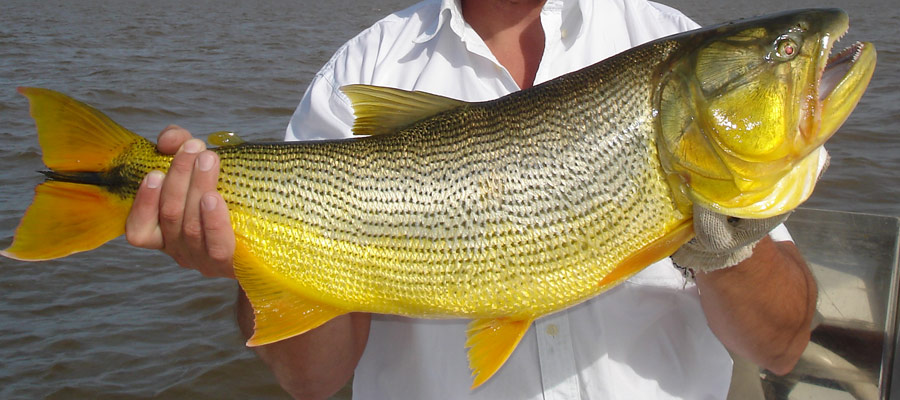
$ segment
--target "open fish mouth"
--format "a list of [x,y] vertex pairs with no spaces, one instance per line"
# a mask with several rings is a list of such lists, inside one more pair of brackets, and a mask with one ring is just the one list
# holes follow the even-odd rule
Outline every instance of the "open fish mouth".
[[849,116],[862,96],[874,72],[876,61],[876,53],[874,45],[868,42],[857,42],[852,45],[828,57],[821,70],[818,85],[818,96],[814,97],[819,101],[818,115],[820,119],[817,133],[807,136],[813,146],[820,145],[833,135]]
[[862,42],[857,42],[829,58],[822,72],[819,84],[819,100],[823,100],[831,94],[838,85],[849,73],[860,57],[865,46]]

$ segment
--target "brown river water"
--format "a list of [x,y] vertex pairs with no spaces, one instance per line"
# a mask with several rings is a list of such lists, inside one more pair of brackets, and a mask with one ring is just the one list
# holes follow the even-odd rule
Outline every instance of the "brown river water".
[[[230,0],[116,0],[50,1],[4,0],[0,6],[0,248],[6,247],[40,177],[40,153],[25,99],[14,91],[16,85],[54,88],[95,106],[130,129],[152,139],[169,123],[176,123],[198,134],[225,129],[236,131],[251,139],[281,139],[288,119],[314,73],[344,41],[388,13],[414,3],[397,0],[350,1],[264,0],[249,2]],[[245,347],[233,321],[234,281],[206,278],[178,267],[157,252],[133,249],[120,238],[100,249],[60,260],[31,264],[0,258],[0,398],[273,398],[285,398],[265,366]],[[880,62],[868,91],[855,112],[829,145],[833,163],[806,206],[895,216],[900,215],[900,96],[898,92],[900,17],[895,4],[885,0],[720,2],[693,0],[666,1],[704,25],[791,8],[840,7],[850,13],[851,30],[842,43],[863,40],[875,42]]]

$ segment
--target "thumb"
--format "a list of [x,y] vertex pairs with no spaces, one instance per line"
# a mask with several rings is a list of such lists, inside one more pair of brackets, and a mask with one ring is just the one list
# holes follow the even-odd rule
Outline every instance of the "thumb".
[[695,238],[703,248],[715,252],[727,250],[737,247],[734,239],[735,233],[735,228],[729,221],[729,217],[695,204],[694,207],[694,218]]

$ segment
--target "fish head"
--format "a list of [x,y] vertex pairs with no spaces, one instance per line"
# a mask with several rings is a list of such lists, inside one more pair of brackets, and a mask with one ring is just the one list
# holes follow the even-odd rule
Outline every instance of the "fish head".
[[810,196],[827,157],[822,147],[846,119],[861,97],[873,73],[876,59],[874,47],[869,43],[857,43],[831,57],[832,47],[850,26],[847,14],[838,9],[814,9],[789,12],[725,24],[672,37],[680,46],[660,73],[653,101],[660,159],[673,187],[681,196],[721,214],[744,218],[765,218],[791,211]]

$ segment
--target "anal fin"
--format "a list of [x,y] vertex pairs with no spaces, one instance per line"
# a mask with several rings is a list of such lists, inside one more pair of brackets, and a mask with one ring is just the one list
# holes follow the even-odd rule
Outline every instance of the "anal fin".
[[289,278],[276,273],[250,252],[245,243],[239,238],[234,256],[235,274],[242,288],[245,292],[253,308],[255,317],[254,335],[247,341],[247,346],[259,346],[283,340],[309,331],[340,315],[347,313],[345,310],[312,300],[304,296],[291,282]]
[[466,346],[468,350],[469,365],[474,379],[471,389],[475,389],[493,376],[506,361],[521,340],[533,321],[532,319],[495,318],[473,320],[468,326]]

